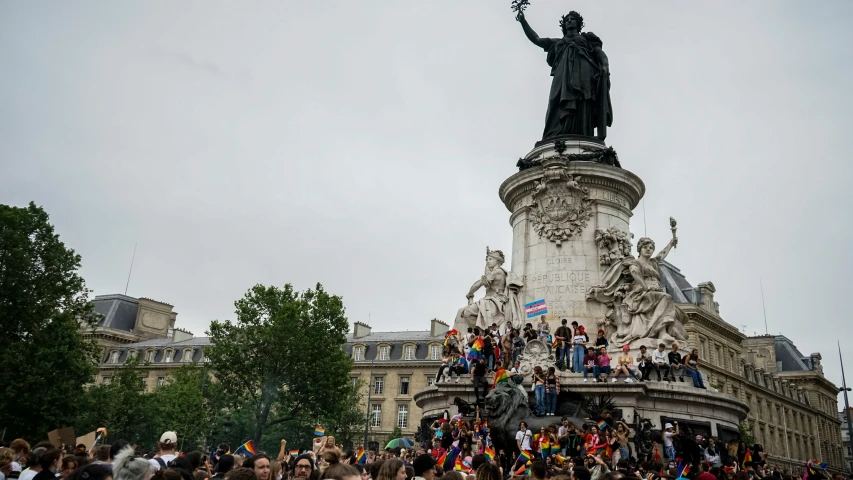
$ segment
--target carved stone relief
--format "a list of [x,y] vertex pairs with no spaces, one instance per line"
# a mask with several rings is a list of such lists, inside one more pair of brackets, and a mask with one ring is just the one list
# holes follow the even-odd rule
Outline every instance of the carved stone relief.
[[580,184],[581,177],[569,175],[561,168],[551,168],[546,171],[543,177],[537,184],[534,191],[531,217],[533,228],[541,238],[547,238],[558,246],[572,237],[580,234],[593,214],[592,203],[588,189]]
[[622,260],[623,258],[632,256],[631,250],[633,234],[628,233],[621,230],[616,227],[611,227],[605,230],[599,229],[595,229],[595,241],[599,249],[600,254],[599,259],[601,265],[608,266],[615,262]]

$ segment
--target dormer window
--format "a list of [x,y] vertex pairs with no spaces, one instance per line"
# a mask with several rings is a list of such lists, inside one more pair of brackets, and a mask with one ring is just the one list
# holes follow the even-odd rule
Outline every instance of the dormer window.
[[117,351],[112,351],[110,357],[110,363],[118,363],[119,359],[119,352]]
[[380,349],[380,353],[379,360],[388,360],[389,356],[389,350],[390,350],[388,346],[381,346]]
[[155,353],[157,353],[153,350],[149,350],[148,352],[147,350],[146,361],[149,362],[154,362]]
[[404,355],[405,360],[414,360],[414,346],[410,345],[406,345],[404,350],[405,352],[405,357]]
[[172,350],[167,350],[165,353],[164,363],[165,362],[167,363],[172,362],[173,358],[173,354]]
[[353,356],[355,361],[363,361],[364,359],[364,347],[362,346],[356,346],[353,351]]
[[192,360],[193,354],[193,350],[185,350],[184,353],[183,361],[186,362],[191,362]]
[[440,360],[441,351],[441,347],[438,345],[432,345],[430,348],[430,356],[431,360]]
[[130,350],[129,352],[128,350],[128,357],[129,359],[133,359],[137,358],[138,352],[134,350]]

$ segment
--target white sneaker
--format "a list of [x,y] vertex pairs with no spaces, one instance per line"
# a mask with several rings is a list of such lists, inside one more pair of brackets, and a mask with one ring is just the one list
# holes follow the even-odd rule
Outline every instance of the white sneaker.
[[459,378],[461,377],[456,377],[455,382],[455,383],[459,383]]
[[627,383],[632,383],[633,381],[634,380],[630,378],[626,378],[625,381]]
[[617,382],[617,378],[615,377],[612,379],[612,383],[616,383]]
[[586,378],[583,379],[584,382],[588,382],[588,379]]

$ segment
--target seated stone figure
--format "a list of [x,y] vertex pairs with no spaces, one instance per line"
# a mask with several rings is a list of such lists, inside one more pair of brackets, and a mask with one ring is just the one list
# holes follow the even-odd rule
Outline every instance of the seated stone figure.
[[644,237],[638,241],[637,247],[640,258],[626,257],[612,264],[602,277],[604,283],[590,288],[587,294],[587,299],[596,301],[612,307],[613,315],[616,331],[611,335],[610,342],[619,346],[643,339],[651,339],[666,343],[687,339],[684,323],[684,314],[676,306],[671,296],[666,293],[660,282],[659,264],[677,243],[677,236],[656,256],[652,257],[655,247],[654,243],[650,238]]
[[[501,250],[491,250],[487,248],[486,265],[482,277],[471,286],[467,295],[468,305],[458,310],[453,328],[460,332],[465,332],[470,327],[478,327],[482,330],[486,330],[493,323],[497,324],[499,329],[503,328],[507,321],[514,322],[520,321],[523,317],[523,308],[517,295],[521,287],[521,282],[510,280],[508,272],[502,268],[505,259]],[[474,302],[474,295],[482,287],[486,289],[486,296]]]

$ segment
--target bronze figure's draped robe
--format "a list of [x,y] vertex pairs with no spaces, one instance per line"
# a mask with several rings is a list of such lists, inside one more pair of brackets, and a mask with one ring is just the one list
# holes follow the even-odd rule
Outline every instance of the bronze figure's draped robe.
[[547,62],[551,67],[552,83],[550,92],[543,139],[568,134],[594,136],[594,129],[599,125],[603,114],[607,126],[612,126],[612,111],[609,92],[609,79],[598,63],[595,50],[602,47],[602,42],[594,33],[587,32],[577,34],[573,33],[563,38],[541,38],[541,45],[547,53]]

